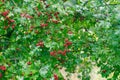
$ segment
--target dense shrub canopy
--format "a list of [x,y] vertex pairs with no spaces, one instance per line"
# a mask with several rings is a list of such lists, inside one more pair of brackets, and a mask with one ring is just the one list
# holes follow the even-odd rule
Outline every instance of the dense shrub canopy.
[[20,79],[29,80],[64,80],[59,70],[60,68],[65,67],[67,72],[74,73],[75,69],[78,65],[80,74],[79,78],[83,80],[89,80],[90,78],[89,74],[91,70],[93,65],[100,67],[100,72],[102,76],[107,78],[113,72],[112,80],[116,80],[119,79],[120,74],[120,15],[119,11],[120,9],[120,0],[1,0],[0,3],[0,79],[5,80],[11,79],[12,80],[22,80]]

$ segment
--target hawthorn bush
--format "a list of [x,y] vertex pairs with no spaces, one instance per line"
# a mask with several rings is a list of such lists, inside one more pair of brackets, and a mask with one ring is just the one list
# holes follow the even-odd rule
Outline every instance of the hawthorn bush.
[[103,77],[108,77],[112,73],[114,74],[110,80],[119,80],[120,72],[120,14],[119,12],[120,8],[120,0],[1,0],[0,3],[0,79],[3,80],[64,80],[64,79],[59,71],[60,68],[66,68],[66,71],[70,73],[74,73],[76,67],[79,67],[79,74],[80,72],[79,78],[82,80],[90,80],[89,74],[93,65],[97,66],[101,69],[99,73],[101,73]]

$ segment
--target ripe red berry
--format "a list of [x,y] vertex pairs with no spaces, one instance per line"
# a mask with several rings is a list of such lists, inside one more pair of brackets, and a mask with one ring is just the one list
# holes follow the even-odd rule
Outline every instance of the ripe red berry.
[[65,56],[67,51],[65,49],[62,53],[62,55],[64,55]]
[[72,43],[73,42],[69,41],[66,37],[64,47],[69,47],[67,46],[72,45]]
[[12,27],[13,30],[15,28],[15,24],[13,24]]
[[27,62],[27,65],[31,65],[32,64],[29,60],[29,62]]
[[53,16],[57,16],[59,13],[60,12],[57,12],[53,14],[55,15]]
[[3,11],[2,16],[6,17],[9,13],[9,10],[8,10],[4,12]]
[[58,80],[58,77],[55,73],[54,76],[54,80]]
[[0,66],[0,70],[6,71],[6,67],[4,66]]
[[56,51],[54,51],[50,52],[51,57],[52,56],[55,56],[56,55]]
[[44,45],[43,41],[41,41],[37,43],[36,46],[44,47]]
[[57,20],[53,20],[51,21],[56,24],[60,21]]
[[72,42],[69,41],[65,43],[68,45],[68,46],[73,44],[72,43]]
[[68,34],[73,34],[73,32],[72,31],[68,31]]
[[48,24],[41,23],[40,25],[42,28],[48,26]]

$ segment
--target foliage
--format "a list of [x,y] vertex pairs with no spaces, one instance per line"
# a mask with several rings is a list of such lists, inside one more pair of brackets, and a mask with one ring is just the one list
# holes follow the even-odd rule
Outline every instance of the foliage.
[[21,79],[30,80],[64,80],[59,70],[61,67],[65,67],[67,72],[74,73],[75,69],[79,65],[79,73],[81,73],[80,78],[83,80],[89,80],[90,78],[89,74],[94,62],[101,69],[100,74],[101,72],[102,76],[108,78],[109,74],[114,73],[111,80],[115,80],[119,79],[120,67],[120,53],[119,55],[120,49],[120,12],[119,14],[120,6],[120,0],[1,0],[0,3],[0,78],[3,80],[9,80],[7,79],[16,80],[23,80]]

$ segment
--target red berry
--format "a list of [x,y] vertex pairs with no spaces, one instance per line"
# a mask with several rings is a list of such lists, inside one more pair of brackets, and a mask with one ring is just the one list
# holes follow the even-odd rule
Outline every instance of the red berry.
[[60,21],[57,20],[53,20],[51,21],[56,24]]
[[54,80],[58,80],[58,77],[55,73],[54,76]]
[[8,10],[4,12],[1,14],[5,17],[9,14],[9,10]]
[[56,51],[54,51],[50,52],[51,57],[52,56],[55,56],[56,55]]
[[73,34],[73,32],[72,31],[68,31],[68,34]]
[[6,71],[6,67],[4,66],[0,66],[0,70]]
[[69,41],[65,43],[68,45],[68,46],[73,44],[72,43],[72,42]]
[[13,24],[12,27],[13,30],[15,28],[15,24]]
[[53,14],[55,15],[53,16],[57,16],[59,13],[60,12],[57,12]]
[[41,41],[37,43],[36,46],[44,47],[44,45],[43,41]]
[[62,53],[62,55],[64,55],[65,56],[67,51],[65,49]]
[[64,47],[69,47],[67,46],[72,45],[72,42],[67,39],[65,39],[65,42]]
[[48,26],[48,24],[45,24],[43,23],[39,25],[42,27],[42,28]]
[[27,65],[31,65],[32,64],[29,60],[29,62],[27,62]]
[[68,47],[68,45],[66,44],[64,44],[64,47]]

